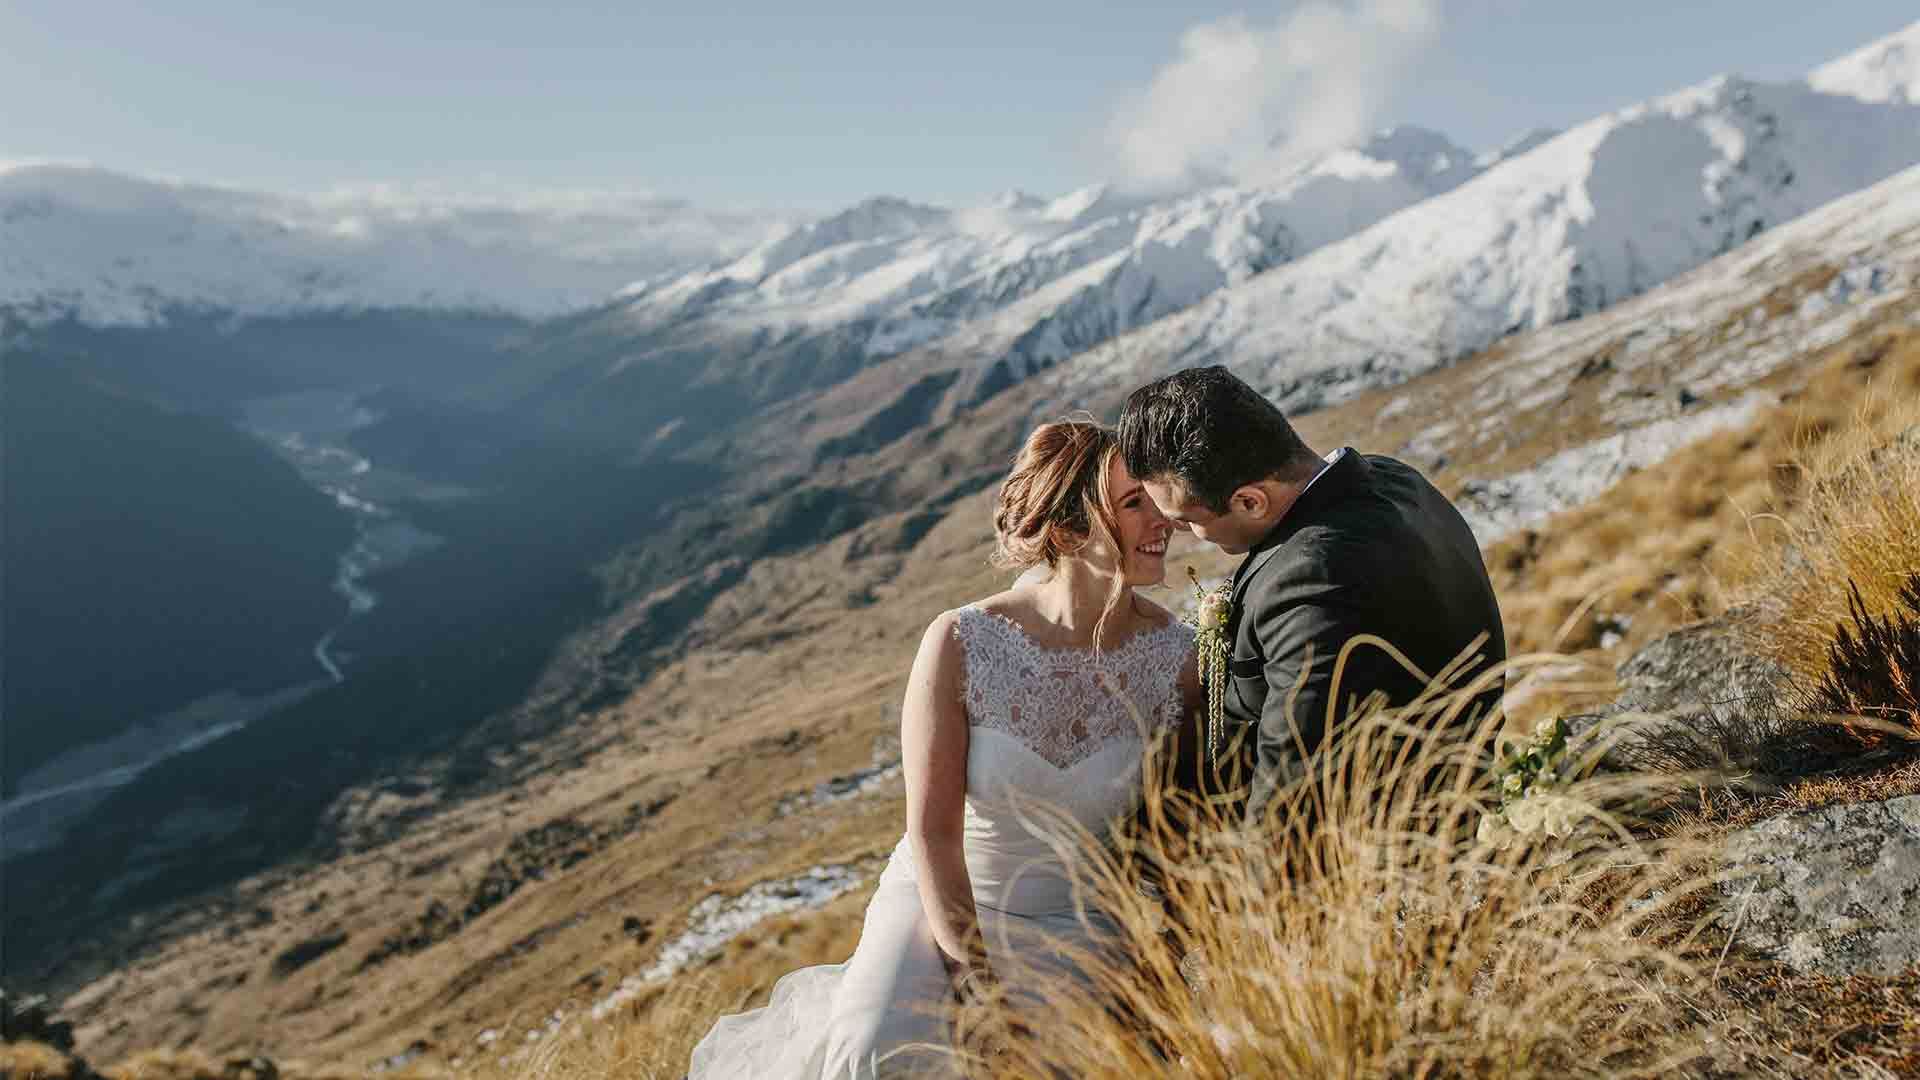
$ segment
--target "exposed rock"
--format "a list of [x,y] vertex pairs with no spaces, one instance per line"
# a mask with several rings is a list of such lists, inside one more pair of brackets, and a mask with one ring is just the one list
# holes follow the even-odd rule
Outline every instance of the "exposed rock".
[[379,1073],[405,1069],[425,1056],[433,1048],[426,1040],[415,1039],[405,1050],[374,1062],[370,1068],[371,1073]]
[[1740,640],[1736,616],[1722,616],[1684,626],[1648,643],[1616,669],[1622,691],[1612,710],[1656,713],[1695,711],[1704,708],[1726,707],[1773,699],[1784,685],[1788,674],[1779,664],[1750,652]]
[[1604,737],[1617,740],[1602,762],[1612,768],[1660,771],[1687,771],[1704,768],[1749,774],[1748,783],[1764,786],[1790,755],[1791,717],[1781,704],[1790,676],[1779,664],[1750,652],[1742,641],[1738,621],[1744,615],[1732,614],[1687,625],[1649,642],[1616,669],[1620,692],[1615,701],[1592,714],[1568,719],[1571,737]]
[[220,1080],[280,1080],[281,1074],[276,1064],[268,1058],[256,1055],[251,1057],[230,1059],[223,1064]]
[[1868,454],[1869,469],[1880,469],[1889,466],[1896,460],[1908,457],[1920,451],[1920,423],[1910,427],[1884,445],[1876,448]]
[[1920,965],[1920,796],[1907,796],[1881,802],[1848,804],[1774,818],[1729,836],[1723,846],[1725,900],[1718,918],[1742,945],[1764,951],[1802,972],[1893,976]]

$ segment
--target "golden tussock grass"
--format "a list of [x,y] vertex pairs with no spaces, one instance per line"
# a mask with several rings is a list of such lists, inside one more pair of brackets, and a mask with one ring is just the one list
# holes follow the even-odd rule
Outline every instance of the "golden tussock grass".
[[[1429,730],[1462,734],[1457,702],[1435,700],[1424,709],[1363,719],[1272,807],[1261,829],[1246,830],[1219,809],[1151,789],[1143,826],[1108,848],[1082,841],[1094,905],[1114,919],[1118,947],[1080,958],[1085,980],[1007,975],[1005,995],[961,1010],[959,1060],[978,1077],[1504,1076],[1663,1075],[1701,1055],[1696,1018],[1685,1002],[1715,958],[1683,901],[1713,886],[1682,838],[1638,839],[1622,811],[1644,799],[1647,780],[1588,779],[1567,789],[1578,820],[1563,839],[1531,834],[1505,846],[1475,836],[1481,808],[1493,802],[1481,749],[1493,741],[1499,716],[1480,720],[1470,738],[1429,739]],[[1159,882],[1160,898],[1136,887],[1143,874]]]
[[721,981],[696,976],[680,978],[635,1000],[607,1021],[573,1029],[564,1037],[544,1042],[524,1053],[506,1052],[474,1061],[460,1075],[490,1080],[670,1080],[684,1075],[692,1048],[716,1017],[739,1008],[739,979]]
[[1751,637],[1754,648],[1811,681],[1825,674],[1836,627],[1850,623],[1849,601],[1856,590],[1867,615],[1882,616],[1901,612],[1900,591],[1920,568],[1920,391],[1895,401],[1886,396],[1867,399],[1850,422],[1825,438],[1807,441],[1783,467],[1796,477],[1794,492],[1749,516],[1745,542],[1729,552],[1729,576],[1742,584],[1737,598],[1755,603],[1761,616]]
[[54,1047],[36,1041],[22,1040],[13,1042],[0,1043],[0,1077],[9,1080],[66,1080],[80,1075],[78,1063]]
[[[1751,422],[1680,449],[1660,465],[1634,473],[1595,499],[1486,549],[1513,651],[1563,650],[1575,652],[1617,642],[1628,649],[1673,626],[1718,612],[1759,588],[1772,589],[1798,558],[1813,565],[1781,599],[1795,611],[1795,626],[1767,627],[1765,650],[1801,672],[1817,668],[1835,623],[1846,617],[1847,579],[1857,574],[1877,612],[1887,610],[1897,568],[1920,566],[1920,476],[1912,456],[1898,465],[1864,464],[1867,454],[1920,421],[1920,331],[1884,330],[1831,354],[1796,387],[1776,387],[1783,399]],[[1889,469],[1884,485],[1862,479],[1874,469]]]

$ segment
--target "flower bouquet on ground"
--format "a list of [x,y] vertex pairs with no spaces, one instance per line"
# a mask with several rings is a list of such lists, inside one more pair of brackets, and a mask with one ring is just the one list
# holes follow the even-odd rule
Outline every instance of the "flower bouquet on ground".
[[1478,830],[1478,840],[1503,848],[1520,836],[1538,831],[1560,839],[1569,836],[1582,809],[1580,803],[1564,794],[1564,784],[1569,780],[1568,733],[1563,717],[1554,716],[1540,722],[1526,742],[1508,744],[1493,775],[1500,802],[1498,809],[1483,813]]

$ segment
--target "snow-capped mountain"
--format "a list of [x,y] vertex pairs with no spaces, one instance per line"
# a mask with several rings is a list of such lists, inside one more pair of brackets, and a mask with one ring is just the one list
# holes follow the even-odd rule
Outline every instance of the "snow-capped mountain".
[[1920,104],[1920,21],[1907,28],[1824,65],[1810,75],[1809,84],[1820,92],[1855,97],[1865,101],[1892,104]]
[[949,211],[888,198],[871,200],[832,218],[797,227],[725,266],[639,283],[624,292],[622,317],[630,334],[697,321],[716,333],[783,336],[854,330],[868,358],[888,357],[969,330],[963,347],[1018,361],[1021,374],[1119,334],[1461,184],[1482,169],[1472,153],[1422,128],[1399,128],[1252,182],[1152,200],[1096,185],[1047,202],[1014,192],[984,207]]
[[677,201],[641,196],[588,196],[550,201],[392,198],[369,193],[323,197],[294,197],[136,178],[89,166],[0,163],[0,314],[28,324],[69,316],[94,325],[152,324],[173,308],[252,316],[335,309],[416,308],[498,311],[538,318],[597,303],[637,276],[673,271],[732,256],[758,243],[779,222],[767,215],[702,211]]
[[1462,185],[1292,263],[1243,282],[1083,358],[1060,376],[1053,400],[1072,400],[1095,385],[1135,381],[1175,368],[1206,363],[1227,363],[1292,410],[1335,403],[1363,389],[1404,379],[1490,344],[1504,335],[1590,314],[1693,268],[1773,227],[1920,162],[1920,107],[1887,88],[1912,86],[1920,54],[1910,47],[1920,28],[1912,28],[1824,68],[1808,83],[1764,85],[1729,76],[1591,121],[1499,163]]

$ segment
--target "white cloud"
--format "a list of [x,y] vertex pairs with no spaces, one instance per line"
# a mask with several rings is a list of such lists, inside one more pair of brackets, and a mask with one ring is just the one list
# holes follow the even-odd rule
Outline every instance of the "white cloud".
[[1195,25],[1182,34],[1178,57],[1158,71],[1149,85],[1113,115],[1106,134],[1124,177],[1151,186],[1178,184],[1209,173],[1230,172],[1256,158],[1277,152],[1288,157],[1355,140],[1380,124],[1380,113],[1418,55],[1436,39],[1443,20],[1440,0],[1305,0],[1264,26],[1239,15]]

